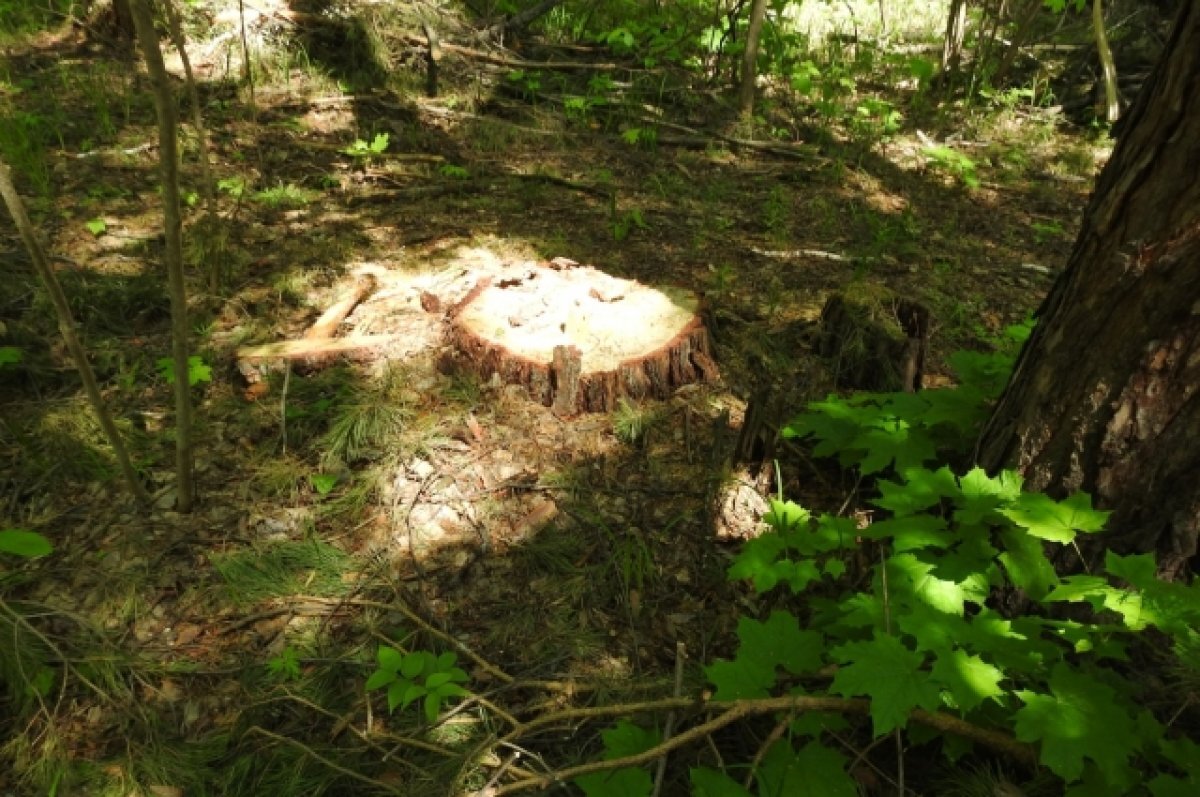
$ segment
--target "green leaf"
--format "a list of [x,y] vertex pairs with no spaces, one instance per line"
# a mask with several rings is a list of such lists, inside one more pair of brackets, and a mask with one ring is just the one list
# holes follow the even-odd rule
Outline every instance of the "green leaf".
[[93,236],[98,237],[104,234],[107,230],[107,225],[103,218],[95,218],[86,222],[84,226]]
[[405,699],[411,689],[422,689],[424,688],[404,679],[400,679],[391,683],[388,688],[387,697],[389,711],[395,711],[398,706],[401,707],[407,706],[411,699]]
[[425,686],[432,691],[441,686],[450,683],[451,679],[450,673],[446,672],[434,672],[428,676],[425,682]]
[[600,734],[605,748],[605,760],[611,760],[636,755],[651,749],[661,742],[661,736],[658,731],[645,728],[628,720],[620,720],[611,728],[607,729]]
[[920,468],[907,469],[903,474],[906,483],[901,484],[879,479],[877,486],[881,493],[881,497],[872,501],[874,505],[890,510],[898,517],[914,514],[938,505],[942,500],[959,494],[957,481],[948,467],[944,467],[936,471]]
[[653,784],[650,774],[641,768],[625,768],[612,771],[597,772],[577,777],[573,782],[589,797],[647,797],[652,794]]
[[50,667],[40,666],[35,671],[27,686],[27,692],[32,695],[38,695],[44,698],[48,696],[55,683],[56,677],[56,671]]
[[781,740],[773,744],[764,757],[755,773],[760,797],[855,797],[859,794],[856,784],[845,771],[848,760],[844,755],[826,747],[816,740],[811,741],[797,753],[787,741]]
[[789,727],[790,732],[794,738],[808,737],[819,738],[828,731],[836,732],[848,729],[850,725],[849,721],[842,715],[837,713],[816,711],[806,711],[792,721]]
[[400,692],[400,701],[399,708],[404,709],[414,701],[426,695],[428,691],[423,685],[410,682],[398,682],[398,684],[404,684],[404,688]]
[[1048,683],[1051,695],[1024,690],[1015,693],[1026,704],[1015,714],[1015,734],[1020,741],[1041,743],[1040,760],[1052,771],[1069,782],[1077,779],[1083,774],[1085,757],[1091,759],[1110,781],[1118,782],[1127,776],[1129,758],[1137,751],[1139,744],[1132,719],[1110,687],[1098,680],[1059,662],[1052,671]]
[[773,667],[768,667],[757,661],[736,658],[732,661],[719,659],[704,668],[706,679],[717,687],[712,699],[721,701],[728,700],[767,698],[776,681],[776,674]]
[[966,601],[982,605],[989,595],[989,585],[986,576],[981,573],[974,574],[961,581],[950,581],[934,576],[935,565],[922,560],[912,553],[900,553],[889,558],[886,563],[888,570],[890,588],[894,594],[911,597],[943,612],[962,615]]
[[380,669],[395,672],[400,671],[403,655],[396,649],[389,646],[380,646],[377,650],[377,661]]
[[1058,503],[1043,493],[1025,493],[1008,509],[1000,510],[1002,514],[1040,539],[1067,544],[1075,539],[1076,532],[1092,533],[1101,531],[1111,512],[1094,510],[1091,505],[1091,497],[1086,493],[1079,492]]
[[866,695],[872,700],[870,711],[876,737],[906,725],[909,712],[916,707],[934,711],[940,704],[940,693],[938,687],[922,669],[925,659],[923,654],[910,650],[894,637],[876,631],[872,641],[847,643],[831,651],[833,658],[844,665],[838,671],[830,687],[831,692],[848,697]]
[[802,631],[795,615],[779,610],[773,611],[764,623],[745,617],[739,620],[737,633],[740,643],[738,659],[746,658],[771,668],[779,666],[794,674],[801,674],[819,669],[823,664],[821,655],[824,647],[824,640],[820,633],[813,631]]
[[43,556],[53,552],[53,546],[46,537],[38,533],[20,529],[11,528],[0,530],[0,552],[28,558]]
[[921,514],[875,522],[860,531],[861,536],[874,540],[892,539],[892,548],[897,551],[905,551],[930,547],[937,548],[948,548],[955,540],[942,518],[931,515]]
[[988,477],[985,471],[980,468],[974,468],[959,479],[960,495],[953,500],[957,508],[953,516],[956,523],[967,525],[973,525],[989,522],[994,510],[1017,499],[1021,494],[1022,477],[1012,471],[1003,471],[995,478]]
[[1034,600],[1041,600],[1059,583],[1059,579],[1044,550],[1042,541],[1018,530],[1006,529],[998,537],[1006,550],[999,557],[1013,585],[1023,590]]
[[424,709],[425,717],[428,723],[432,724],[436,722],[440,712],[441,702],[441,696],[435,692],[429,692],[424,697]]
[[754,795],[722,772],[704,767],[697,767],[689,769],[689,774],[691,785],[691,797],[754,797]]
[[1188,738],[1182,737],[1177,739],[1163,740],[1160,744],[1160,751],[1184,776],[1180,778],[1162,774],[1158,775],[1147,784],[1154,797],[1193,797],[1200,792],[1200,745]]
[[[617,797],[647,795],[651,793],[653,786],[649,773],[640,768],[625,768],[620,770],[593,773],[576,778],[574,782],[590,797]],[[602,732],[601,737],[605,746],[604,760],[612,760],[638,754],[655,747],[662,739],[657,731],[645,729],[627,720],[621,720],[613,727]]]
[[861,473],[868,474],[881,472],[894,463],[896,470],[902,472],[908,469],[919,467],[936,456],[935,448],[929,436],[921,430],[913,428],[903,421],[897,421],[882,428],[874,428],[860,434],[851,443],[851,447],[864,449],[866,453],[860,464]]
[[905,609],[897,618],[897,624],[903,633],[913,637],[916,641],[918,650],[932,652],[953,648],[966,637],[970,624],[961,616],[940,611],[923,603],[915,602],[905,607]]
[[19,364],[23,359],[23,350],[17,347],[9,346],[0,346],[0,368],[9,365]]
[[327,496],[333,489],[336,485],[339,479],[338,475],[334,474],[310,474],[309,480],[313,487],[321,497]]
[[394,670],[379,669],[372,673],[365,685],[366,691],[371,691],[389,685],[397,680],[397,674]]
[[436,689],[436,693],[443,698],[456,697],[466,697],[470,695],[468,691],[456,683],[450,682],[443,684]]
[[783,558],[790,548],[787,542],[779,533],[767,533],[746,543],[727,572],[730,580],[750,579],[757,592],[767,592],[782,582],[787,583],[795,592],[801,592],[811,581],[820,580],[820,572],[815,562],[806,559],[798,561]]
[[980,657],[971,655],[962,650],[938,651],[931,673],[932,678],[948,690],[956,706],[964,713],[968,713],[989,699],[998,701],[1005,691],[998,685],[1005,676],[1002,671],[986,662]]
[[426,665],[433,664],[433,659],[432,655],[426,651],[415,651],[403,656],[399,669],[400,673],[406,678],[412,680],[417,678],[422,674],[431,668]]
[[1114,588],[1104,606],[1121,613],[1130,628],[1136,630],[1150,624],[1177,638],[1186,637],[1200,626],[1200,580],[1196,580],[1190,585],[1159,580],[1155,575],[1156,564],[1151,554],[1123,557],[1110,551],[1106,555],[1106,567],[1111,574],[1128,582],[1137,591]]
[[[188,361],[188,378],[189,386],[194,386],[199,383],[211,381],[211,367],[204,363],[203,359],[198,356],[189,356]],[[156,361],[157,368],[168,385],[175,385],[174,359],[170,357],[163,357]]]
[[921,394],[928,406],[919,419],[922,424],[930,427],[940,425],[950,426],[960,437],[973,438],[988,416],[989,408],[989,398],[978,387],[971,385],[964,385],[957,387],[922,391]]
[[770,503],[770,509],[763,517],[763,521],[769,524],[772,528],[781,533],[800,528],[808,524],[812,517],[809,511],[791,501],[784,501],[773,499]]

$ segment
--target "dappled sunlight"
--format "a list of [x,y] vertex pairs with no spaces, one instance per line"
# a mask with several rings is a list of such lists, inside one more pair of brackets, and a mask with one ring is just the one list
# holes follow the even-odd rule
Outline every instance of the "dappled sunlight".
[[[506,796],[551,786],[600,795],[965,793],[968,787],[1040,796],[1130,774],[1181,781],[1198,701],[1161,709],[1162,694],[1195,692],[1196,673],[1174,671],[1128,627],[1130,584],[1165,638],[1187,650],[1186,586],[1160,591],[1136,556],[1078,578],[1058,573],[1047,552],[1104,525],[1088,498],[1022,494],[1017,476],[970,470],[970,444],[1006,380],[1026,325],[1070,257],[1081,211],[1113,143],[1046,106],[1071,58],[1086,67],[1087,31],[1029,2],[1038,26],[1006,40],[1020,19],[985,26],[979,15],[1012,13],[1012,4],[970,4],[972,36],[961,74],[943,84],[936,71],[949,2],[769,3],[750,108],[735,100],[751,3],[442,3],[195,0],[181,5],[213,182],[209,195],[180,55],[160,41],[178,101],[187,318],[172,326],[154,108],[145,71],[111,2],[46,14],[0,0],[0,27],[21,16],[21,31],[0,54],[0,156],[12,167],[112,413],[150,498],[142,505],[120,490],[113,456],[60,339],[56,311],[13,230],[0,221],[0,611],[0,793]],[[186,372],[194,412],[194,461],[177,464],[173,378]],[[982,86],[1012,40],[1012,84]],[[14,552],[2,533],[28,530],[49,548]],[[1025,52],[1025,44],[1061,33],[1080,49]],[[188,466],[198,486],[194,512],[176,511]],[[1151,39],[1163,31],[1137,14],[1121,22]],[[190,354],[175,370],[173,334]],[[1133,742],[1108,728],[1141,728]]]

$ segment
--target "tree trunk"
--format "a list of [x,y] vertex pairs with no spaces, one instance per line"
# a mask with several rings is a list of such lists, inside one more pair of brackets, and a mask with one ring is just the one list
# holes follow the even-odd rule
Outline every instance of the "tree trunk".
[[172,346],[176,419],[176,436],[177,510],[185,513],[191,511],[193,498],[192,412],[189,376],[189,326],[182,253],[182,224],[180,211],[179,158],[177,137],[178,117],[175,100],[161,54],[149,4],[152,0],[130,0],[138,40],[153,87],[159,130],[159,149],[164,215],[165,250],[164,257],[168,280],[172,325]]
[[751,7],[744,52],[739,97],[739,110],[742,116],[749,117],[753,111],[757,73],[757,62],[761,33],[765,17],[766,0],[753,0]]
[[55,310],[60,332],[79,373],[89,402],[117,460],[118,465],[131,492],[140,503],[148,504],[151,498],[139,479],[120,434],[106,406],[97,381],[77,331],[67,298],[36,235],[23,203],[13,183],[10,168],[0,159],[0,198],[7,207],[33,263],[35,271],[42,282]]
[[113,0],[113,10],[114,28],[117,40],[121,42],[133,42],[135,35],[135,28],[129,0]]
[[1039,321],[979,442],[979,463],[988,468],[1017,467],[1031,488],[1059,494],[1079,490],[1092,493],[1097,505],[1115,510],[1103,544],[1118,551],[1157,551],[1162,575],[1182,575],[1197,552],[1200,514],[1200,332],[1200,104],[1200,3],[1183,3],[1163,57],[1129,113],[1127,130],[1099,178],[1068,266],[1038,312]]
[[966,0],[952,0],[949,10],[941,60],[941,80],[947,88],[951,87],[957,77],[961,62],[967,16]]
[[1093,0],[1093,31],[1102,68],[1105,103],[1105,120],[1110,124],[1116,123],[1120,114],[1120,108],[1118,96],[1116,67],[1112,52],[1107,37],[1104,19],[1102,0]]

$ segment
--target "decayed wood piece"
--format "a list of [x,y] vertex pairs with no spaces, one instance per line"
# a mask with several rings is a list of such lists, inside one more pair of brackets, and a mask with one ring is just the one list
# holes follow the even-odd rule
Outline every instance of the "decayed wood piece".
[[337,328],[353,310],[369,295],[375,290],[375,280],[371,275],[365,274],[358,277],[352,287],[339,296],[336,302],[323,312],[318,319],[304,334],[304,339],[332,338]]
[[719,377],[699,311],[699,300],[692,293],[670,289],[657,289],[611,276],[561,258],[548,264],[527,264],[508,277],[484,280],[448,313],[451,326],[448,340],[462,364],[486,378],[498,375],[503,382],[525,386],[533,399],[563,414],[614,409],[619,398],[665,398],[682,385]]
[[328,365],[340,357],[357,361],[369,361],[377,358],[387,351],[397,340],[397,335],[376,335],[333,338],[336,329],[354,309],[376,289],[376,279],[369,273],[359,275],[354,284],[340,295],[305,332],[302,339],[282,341],[270,344],[242,347],[237,351],[237,368],[249,385],[261,382],[264,372],[289,364],[294,364],[308,368],[318,368]]

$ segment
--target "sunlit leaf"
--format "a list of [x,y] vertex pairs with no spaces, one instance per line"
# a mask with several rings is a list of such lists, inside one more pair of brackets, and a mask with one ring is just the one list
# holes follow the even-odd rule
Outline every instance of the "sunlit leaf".
[[1132,730],[1134,723],[1110,686],[1063,663],[1058,663],[1052,671],[1049,681],[1050,695],[1024,690],[1015,693],[1026,705],[1015,713],[1015,734],[1020,741],[1040,744],[1040,759],[1051,771],[1069,781],[1077,780],[1083,773],[1085,758],[1090,758],[1110,780],[1117,781],[1125,776],[1129,758],[1139,749],[1138,739]]
[[831,651],[831,655],[842,664],[834,678],[830,691],[847,697],[866,696],[872,701],[870,710],[875,737],[906,725],[909,713],[916,707],[934,711],[940,704],[940,691],[923,669],[925,656],[906,647],[895,637],[877,632],[871,641],[847,643]]

